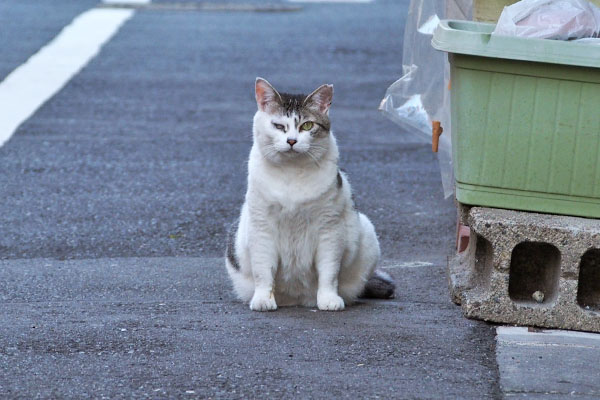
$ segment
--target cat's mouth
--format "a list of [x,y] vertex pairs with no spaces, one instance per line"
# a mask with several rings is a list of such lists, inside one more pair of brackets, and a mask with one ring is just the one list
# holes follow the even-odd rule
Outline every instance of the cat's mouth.
[[300,154],[303,153],[293,148],[291,148],[283,151],[282,152],[282,153],[292,155]]

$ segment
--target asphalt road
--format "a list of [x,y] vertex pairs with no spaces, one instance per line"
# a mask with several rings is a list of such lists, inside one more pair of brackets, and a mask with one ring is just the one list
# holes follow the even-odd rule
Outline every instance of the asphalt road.
[[[382,117],[376,109],[387,88],[401,73],[402,36],[408,1],[377,0],[367,4],[292,4],[301,10],[290,12],[214,12],[151,10],[137,11],[98,55],[57,94],[24,123],[0,151],[0,300],[0,397],[43,398],[70,397],[196,397],[411,398],[476,398],[500,396],[494,349],[494,329],[485,323],[466,320],[448,298],[444,271],[447,254],[452,251],[455,218],[453,202],[443,199],[438,167],[429,147]],[[293,307],[266,314],[253,313],[233,298],[223,266],[224,238],[228,224],[237,216],[245,190],[246,159],[251,143],[251,120],[255,110],[253,87],[255,76],[263,76],[281,90],[308,92],[323,83],[334,83],[335,93],[330,117],[341,149],[341,163],[352,181],[358,207],[371,218],[380,236],[385,268],[398,279],[398,298],[385,302],[368,301],[337,314]],[[0,55],[0,79],[9,73],[94,2],[12,1],[0,4]]]
[[75,1],[65,0],[46,1],[34,0],[9,0],[0,2],[0,48],[2,52],[0,59],[0,82],[13,70],[24,62],[59,33],[63,26],[69,24],[74,17],[98,3],[93,0],[79,0]]

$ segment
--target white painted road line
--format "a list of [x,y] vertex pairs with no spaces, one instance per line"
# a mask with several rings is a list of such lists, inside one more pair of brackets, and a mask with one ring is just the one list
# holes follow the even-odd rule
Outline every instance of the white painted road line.
[[410,262],[406,262],[392,263],[390,265],[386,265],[382,268],[388,269],[403,268],[415,268],[430,267],[434,266],[434,264],[430,262],[420,261],[414,261]]
[[103,0],[102,3],[112,5],[110,4],[127,5],[140,5],[147,4],[151,3],[151,0]]
[[300,3],[371,3],[375,0],[288,0],[289,2]]
[[92,9],[79,15],[52,40],[24,63],[9,74],[0,84],[0,147],[8,140],[20,125],[32,115],[41,106],[57,92],[94,57],[98,54],[101,48],[134,13],[134,10],[116,9]]

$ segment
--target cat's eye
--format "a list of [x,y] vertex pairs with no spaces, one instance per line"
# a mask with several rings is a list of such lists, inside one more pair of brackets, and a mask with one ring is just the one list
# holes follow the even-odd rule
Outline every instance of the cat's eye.
[[278,124],[277,123],[273,123],[273,126],[277,129],[283,131],[285,131],[285,129],[284,125]]
[[300,127],[301,132],[302,131],[306,131],[311,130],[314,125],[314,123],[310,121],[306,121],[308,122],[304,122]]

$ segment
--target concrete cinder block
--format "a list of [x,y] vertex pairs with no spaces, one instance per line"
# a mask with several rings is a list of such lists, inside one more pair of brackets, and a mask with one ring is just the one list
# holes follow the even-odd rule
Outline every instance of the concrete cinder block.
[[461,305],[464,313],[467,317],[503,323],[542,327],[600,332],[600,220],[475,207],[469,210],[468,223],[471,230],[469,245],[465,251],[449,259],[448,268],[450,289],[452,300]]

